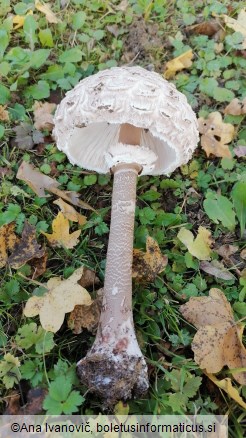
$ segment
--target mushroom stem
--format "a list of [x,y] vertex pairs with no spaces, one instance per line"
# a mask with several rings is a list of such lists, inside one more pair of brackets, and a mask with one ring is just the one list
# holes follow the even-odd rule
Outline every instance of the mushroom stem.
[[132,310],[132,271],[133,241],[137,175],[141,168],[138,164],[119,164],[112,169],[114,176],[111,222],[106,266],[103,305],[100,320],[95,342],[85,358],[79,361],[77,370],[82,382],[88,385],[91,391],[96,392],[104,399],[106,405],[113,405],[117,400],[129,398],[133,395],[141,395],[147,390],[148,386],[147,366],[138,344],[134,330]]

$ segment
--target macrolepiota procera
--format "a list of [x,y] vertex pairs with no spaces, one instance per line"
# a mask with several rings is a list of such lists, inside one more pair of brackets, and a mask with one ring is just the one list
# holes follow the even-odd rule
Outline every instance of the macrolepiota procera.
[[58,148],[66,154],[70,162],[86,169],[104,173],[110,172],[114,175],[110,231],[107,254],[102,311],[95,341],[85,357],[78,362],[77,371],[82,383],[101,396],[107,405],[112,405],[118,400],[141,395],[149,388],[147,366],[138,344],[134,328],[132,309],[132,268],[134,224],[137,175],[168,175],[181,165],[188,162],[198,142],[198,133],[196,117],[184,95],[176,90],[175,86],[165,80],[157,73],[148,71],[140,67],[115,67],[98,73],[83,80],[72,90],[68,92],[56,110],[54,134]]

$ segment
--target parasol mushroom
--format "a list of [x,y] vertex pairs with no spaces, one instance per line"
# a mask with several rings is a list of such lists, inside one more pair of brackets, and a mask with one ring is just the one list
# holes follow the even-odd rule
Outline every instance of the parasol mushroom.
[[94,343],[86,356],[77,363],[77,370],[81,381],[104,399],[106,405],[112,405],[118,400],[141,395],[148,389],[147,365],[138,344],[134,330],[132,310],[132,264],[134,224],[137,175],[154,175],[169,174],[181,165],[187,163],[198,142],[198,134],[196,117],[184,95],[176,90],[175,86],[169,83],[156,73],[148,71],[140,67],[115,67],[98,73],[83,80],[72,90],[68,92],[56,111],[54,120],[55,124],[54,133],[58,148],[66,154],[71,162],[84,168],[102,173],[112,172],[114,176],[112,202],[111,222],[106,264],[103,304],[97,333]]

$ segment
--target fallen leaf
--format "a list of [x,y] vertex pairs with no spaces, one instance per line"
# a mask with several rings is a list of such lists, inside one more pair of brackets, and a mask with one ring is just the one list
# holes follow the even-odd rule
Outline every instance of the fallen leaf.
[[[93,287],[94,289],[94,286],[100,283],[99,279],[96,275],[94,271],[86,267],[84,267],[83,274],[79,281],[78,282],[82,287],[86,288]],[[100,295],[100,291],[103,289],[99,289],[96,293]]]
[[76,305],[91,305],[91,298],[88,292],[78,284],[78,282],[83,274],[84,267],[80,266],[68,279],[62,281],[60,277],[51,278],[44,287],[47,288],[47,292],[42,296],[33,296],[27,300],[24,310],[24,315],[28,317],[33,317],[39,315],[42,327],[46,330],[54,333],[58,331],[62,325],[64,320],[65,314],[71,312]]
[[100,317],[102,302],[102,294],[100,293],[102,290],[101,288],[97,293],[97,298],[89,305],[76,305],[72,312],[70,314],[68,320],[68,327],[72,330],[74,334],[80,334],[84,328],[93,333],[95,333],[97,329]]
[[17,241],[12,249],[12,253],[8,259],[8,263],[12,268],[17,269],[19,268],[34,258],[39,258],[43,256],[45,252],[43,248],[41,248],[36,239],[36,231],[35,227],[30,224],[26,220],[23,230],[21,238]]
[[205,151],[208,158],[212,154],[218,157],[223,157],[232,158],[231,152],[228,147],[228,143],[232,141],[234,134],[234,128],[232,124],[227,123],[223,123],[221,114],[218,112],[210,113],[207,119],[202,118],[202,117],[198,119],[198,127],[201,134],[201,146]]
[[49,4],[47,3],[44,4],[37,0],[35,2],[35,8],[40,12],[44,13],[48,22],[48,23],[52,23],[56,24],[61,22],[61,20],[57,18],[57,16],[53,13]]
[[12,174],[12,169],[8,167],[0,167],[0,177],[2,177],[7,176]]
[[242,146],[241,145],[237,146],[235,149],[234,147],[234,152],[237,157],[245,157],[246,155],[246,146]]
[[185,31],[189,33],[189,34],[202,35],[212,36],[220,30],[220,24],[215,20],[209,20],[211,21],[206,21],[193,25],[186,27]]
[[0,121],[9,121],[9,114],[7,110],[5,108],[7,107],[5,106],[0,105]]
[[133,258],[132,277],[139,281],[143,280],[144,281],[153,282],[158,274],[162,272],[165,268],[168,262],[167,256],[162,254],[159,247],[158,243],[152,238],[149,235],[146,240],[146,253],[138,249],[133,249]]
[[166,69],[164,73],[164,75],[165,79],[169,79],[173,77],[177,72],[189,67],[193,64],[192,63],[193,54],[191,49],[166,63]]
[[6,264],[8,260],[8,251],[12,251],[17,240],[17,236],[14,232],[15,226],[14,222],[4,225],[0,228],[0,268],[4,267]]
[[246,98],[243,99],[241,103],[238,98],[234,98],[226,107],[223,112],[226,114],[235,115],[241,115],[246,114]]
[[216,248],[216,252],[224,258],[226,259],[230,258],[230,256],[234,254],[238,251],[239,247],[234,245],[226,244],[225,245],[221,245],[217,250]]
[[31,124],[22,122],[17,126],[13,128],[13,130],[16,134],[15,138],[13,138],[11,142],[12,146],[15,146],[23,150],[28,150],[32,149],[35,144],[43,143],[44,142],[44,138],[41,132],[34,130],[32,125]]
[[33,258],[31,264],[32,273],[31,275],[32,279],[36,279],[46,271],[46,267],[48,256],[47,252],[46,254],[45,252],[44,255],[42,257],[38,258]]
[[200,260],[210,260],[211,249],[212,241],[211,236],[211,232],[204,227],[200,226],[198,229],[198,233],[195,239],[193,233],[185,228],[181,228],[177,236],[177,237],[188,249],[189,253]]
[[37,387],[35,388],[31,388],[27,393],[27,402],[24,406],[20,404],[21,400],[21,395],[16,390],[11,392],[7,397],[7,407],[3,415],[37,415],[43,413],[43,402],[48,392],[48,389],[42,388]]
[[240,257],[244,260],[246,260],[246,248],[244,248],[240,253]]
[[75,222],[78,222],[80,226],[81,225],[84,225],[87,221],[86,217],[77,212],[73,207],[65,202],[60,198],[59,199],[53,202],[55,204],[59,206],[65,218]]
[[53,113],[56,107],[56,104],[52,103],[45,102],[35,101],[33,108],[34,112],[34,127],[38,130],[45,130],[52,131],[52,130],[54,126],[53,117],[52,113]]
[[209,373],[218,373],[226,364],[232,371],[233,377],[241,384],[246,384],[246,372],[241,371],[237,372],[236,368],[242,368],[246,367],[246,351],[242,343],[242,334],[243,326],[238,324],[234,320],[233,313],[230,305],[222,291],[213,287],[209,293],[209,297],[191,297],[189,301],[180,307],[180,311],[183,316],[198,329],[192,343],[192,349],[194,353],[194,359],[201,369],[205,369]]
[[238,390],[234,387],[232,385],[231,380],[230,378],[226,378],[222,380],[218,380],[214,375],[209,373],[205,373],[210,380],[217,386],[221,389],[225,391],[228,395],[242,407],[245,409],[246,409],[246,404],[243,400],[239,394]]
[[81,233],[81,230],[78,230],[70,234],[69,233],[69,220],[65,218],[62,212],[59,212],[57,216],[52,223],[52,227],[53,233],[51,234],[41,231],[41,233],[45,235],[52,247],[64,247],[68,249],[71,249],[78,244],[78,239]]
[[222,263],[216,260],[211,261],[213,262],[203,261],[200,264],[200,269],[201,269],[205,272],[217,278],[227,280],[233,280],[235,279],[234,275],[227,270]]
[[226,15],[223,15],[224,21],[227,27],[232,28],[235,32],[239,32],[244,36],[244,40],[242,44],[242,49],[246,49],[246,10],[242,8],[238,15],[238,18],[236,19],[230,17]]
[[19,28],[23,27],[25,20],[25,18],[29,15],[33,15],[33,11],[29,10],[26,15],[17,15],[13,16],[12,21],[14,26],[13,27],[14,31],[15,30]]
[[84,202],[79,199],[79,193],[67,191],[65,192],[59,189],[58,190],[59,183],[54,179],[40,172],[31,164],[23,161],[20,166],[16,175],[18,179],[25,181],[32,190],[40,197],[47,197],[45,190],[46,190],[62,198],[76,206],[86,209],[96,211],[90,205]]

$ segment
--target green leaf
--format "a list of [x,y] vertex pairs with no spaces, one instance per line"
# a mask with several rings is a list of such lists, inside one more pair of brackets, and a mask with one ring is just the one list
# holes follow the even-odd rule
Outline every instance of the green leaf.
[[48,98],[50,95],[50,88],[48,82],[47,82],[43,80],[39,80],[37,84],[27,87],[24,94],[28,98],[32,98],[36,100],[40,100],[46,98]]
[[4,126],[0,125],[0,139],[4,136],[5,130]]
[[44,29],[40,30],[38,36],[40,41],[42,45],[42,46],[47,47],[53,47],[54,45],[52,34],[50,29],[48,28],[46,29]]
[[32,67],[36,69],[40,68],[46,61],[50,53],[50,50],[48,49],[41,49],[34,51],[31,56],[30,62],[31,66]]
[[72,387],[71,383],[64,378],[63,376],[60,376],[55,379],[55,381],[50,384],[49,393],[50,397],[57,401],[65,401],[71,391]]
[[154,190],[149,190],[144,193],[144,194],[139,197],[142,199],[148,201],[154,201],[160,198],[161,196],[161,194]]
[[19,205],[15,204],[9,203],[6,211],[5,212],[0,214],[0,226],[7,224],[15,220],[21,211],[21,207]]
[[213,92],[213,96],[216,101],[221,102],[231,102],[231,101],[235,96],[235,95],[232,91],[225,88],[217,87],[216,86]]
[[3,105],[7,103],[10,99],[10,92],[8,88],[2,84],[0,84],[0,104]]
[[221,221],[222,225],[230,230],[234,230],[235,226],[235,213],[231,201],[227,198],[214,192],[209,192],[203,204],[205,212],[211,220],[217,224]]
[[76,48],[72,48],[65,51],[59,56],[59,62],[63,63],[70,62],[80,62],[82,59],[83,54],[81,50],[79,48],[75,47]]
[[85,12],[81,11],[77,12],[78,13],[73,14],[72,22],[72,26],[74,30],[77,30],[81,28],[84,24],[86,19],[86,15]]
[[4,384],[7,389],[12,388],[15,384],[19,383],[19,381],[21,378],[21,374],[19,370],[20,364],[19,360],[11,354],[7,353],[8,354],[5,354],[3,359],[0,363],[0,377],[2,380]]
[[218,83],[216,79],[212,78],[204,78],[202,79],[201,79],[199,87],[201,92],[211,97],[213,97],[215,88],[218,88]]
[[7,31],[4,29],[0,29],[0,60],[2,60],[3,56],[5,51],[8,46],[9,42],[9,37]]
[[239,221],[240,225],[241,236],[243,236],[244,231],[246,226],[246,181],[239,181],[233,186],[232,193],[232,198],[237,217]]
[[97,181],[97,175],[92,174],[90,175],[86,175],[84,178],[84,183],[86,186],[90,186],[95,184]]
[[59,79],[63,78],[64,76],[64,74],[63,67],[59,65],[55,64],[53,65],[48,67],[48,68],[45,73],[41,74],[40,77],[42,79],[55,82]]
[[38,328],[36,323],[31,323],[23,326],[19,328],[15,340],[17,345],[24,349],[29,349],[34,346],[37,353],[42,354],[50,351],[54,346],[53,336],[55,336],[50,332],[46,332],[40,325]]
[[27,15],[24,22],[23,28],[26,42],[29,44],[31,50],[33,51],[35,46],[35,44],[37,41],[36,31],[38,27],[37,23],[33,15]]
[[69,396],[65,401],[63,404],[63,412],[68,415],[78,411],[78,406],[79,406],[85,401],[84,397],[82,397],[78,391],[72,391]]
[[105,33],[103,30],[97,30],[93,32],[93,37],[98,41],[102,39],[104,37]]
[[71,382],[66,379],[66,376],[59,376],[50,384],[48,396],[44,400],[43,406],[47,411],[47,413],[53,414],[60,414],[62,413],[67,414],[71,414],[78,411],[78,406],[80,406],[85,399],[80,395],[78,391],[72,391],[72,386]]
[[196,395],[199,388],[202,382],[202,378],[198,376],[193,376],[188,379],[183,388],[183,391],[182,391],[188,398],[192,398]]

